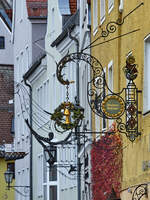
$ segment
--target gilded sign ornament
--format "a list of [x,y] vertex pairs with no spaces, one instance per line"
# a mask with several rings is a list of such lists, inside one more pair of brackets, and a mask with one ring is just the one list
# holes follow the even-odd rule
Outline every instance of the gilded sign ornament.
[[110,96],[106,96],[103,101],[102,104],[102,111],[105,115],[106,117],[116,119],[114,118],[118,118],[122,116],[124,112],[125,108],[125,104],[122,98],[116,95],[108,95]]

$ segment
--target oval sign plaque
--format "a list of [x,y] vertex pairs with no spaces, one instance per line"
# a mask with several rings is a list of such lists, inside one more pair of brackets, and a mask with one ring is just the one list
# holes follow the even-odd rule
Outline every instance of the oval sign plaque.
[[111,118],[113,119],[118,118],[122,115],[125,109],[125,105],[123,99],[120,97],[116,95],[112,95],[105,97],[105,98],[102,103],[102,111],[105,115],[106,117]]

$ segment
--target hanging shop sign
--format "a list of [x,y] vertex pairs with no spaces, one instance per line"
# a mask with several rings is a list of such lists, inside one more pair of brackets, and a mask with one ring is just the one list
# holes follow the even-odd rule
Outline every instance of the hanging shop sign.
[[[100,117],[107,119],[116,120],[117,124],[117,129],[120,133],[124,133],[132,142],[141,134],[138,129],[138,116],[140,113],[138,109],[138,95],[141,91],[136,87],[134,80],[137,78],[138,74],[137,64],[135,63],[135,59],[133,55],[128,56],[126,60],[126,64],[123,68],[125,75],[126,79],[128,79],[128,83],[127,86],[117,93],[114,93],[108,86],[107,82],[105,78],[105,73],[101,64],[99,60],[92,56],[85,53],[82,52],[78,53],[73,53],[66,56],[58,63],[56,72],[59,82],[64,85],[69,86],[72,81],[64,78],[64,73],[63,71],[66,66],[73,66],[68,64],[71,62],[79,62],[81,61],[86,63],[91,68],[92,74],[92,79],[88,82],[87,87],[87,97],[89,105],[93,112]],[[54,119],[57,125],[63,129],[71,129],[75,127],[78,123],[72,123],[70,119],[71,114],[69,117],[70,111],[68,113],[64,112],[65,118],[61,118],[61,124],[56,117],[56,119]],[[76,121],[79,117],[82,122],[80,115],[76,115],[77,119],[74,120]],[[108,91],[110,95],[106,95]],[[121,117],[124,115],[124,118]],[[68,102],[68,95],[67,100]]]

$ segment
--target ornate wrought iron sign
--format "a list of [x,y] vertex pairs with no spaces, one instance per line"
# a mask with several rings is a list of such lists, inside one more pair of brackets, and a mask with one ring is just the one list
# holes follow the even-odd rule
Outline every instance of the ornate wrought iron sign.
[[69,102],[62,102],[59,107],[55,109],[54,113],[52,114],[51,119],[55,121],[55,129],[59,132],[63,132],[68,130],[72,130],[74,128],[78,126],[84,117],[84,109],[80,107],[76,107],[73,103]]
[[105,115],[107,117],[114,118],[114,119],[122,116],[124,112],[125,108],[125,104],[123,99],[119,96],[115,95],[111,95],[106,97],[105,97],[102,103],[102,111]]
[[[63,70],[69,62],[76,62],[83,61],[87,63],[91,67],[92,71],[92,79],[88,82],[87,89],[87,97],[89,105],[94,113],[103,118],[116,120],[117,124],[117,128],[120,133],[125,133],[129,140],[133,142],[140,134],[138,130],[138,113],[139,115],[138,106],[138,93],[140,92],[137,88],[134,82],[138,75],[137,64],[135,64],[135,59],[131,54],[126,60],[126,65],[123,69],[126,77],[129,81],[126,88],[123,88],[121,92],[115,93],[111,91],[107,84],[104,71],[102,66],[98,59],[88,54],[84,53],[73,53],[66,56],[58,63],[57,68],[57,77],[61,84],[68,85],[72,82],[67,79],[64,79],[63,74]],[[125,114],[125,121],[124,123],[121,117]],[[108,91],[109,95],[105,95]]]

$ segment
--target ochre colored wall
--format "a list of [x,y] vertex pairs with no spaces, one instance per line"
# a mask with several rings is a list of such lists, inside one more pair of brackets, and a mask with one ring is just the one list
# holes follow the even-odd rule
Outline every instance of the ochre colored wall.
[[[7,163],[4,159],[0,159],[0,200],[4,200],[5,199],[9,200],[13,200],[15,199],[14,195],[15,196],[14,191],[11,187],[10,190],[6,189],[7,184],[6,184],[4,176],[4,174],[7,169]],[[14,180],[13,183],[10,185],[14,185]]]
[[[117,30],[113,33],[110,33],[108,37],[99,39],[95,44],[111,39],[119,35],[124,34],[137,29],[141,30],[127,35],[106,43],[99,45],[91,49],[92,55],[99,59],[102,65],[107,67],[109,62],[113,59],[113,78],[114,92],[119,92],[124,86],[125,88],[127,82],[125,78],[124,73],[122,69],[125,66],[126,58],[129,52],[133,51],[132,52],[138,65],[138,76],[135,82],[139,90],[142,90],[142,94],[139,94],[139,110],[143,112],[143,80],[144,58],[144,39],[150,32],[150,20],[149,16],[150,10],[150,4],[149,0],[144,0],[144,6],[141,6],[135,11],[125,19],[124,23],[120,26],[116,26]],[[125,135],[122,135],[123,145],[123,168],[122,187],[122,191],[121,195],[123,200],[130,200],[129,193],[127,189],[138,184],[150,182],[150,168],[144,171],[143,172],[142,165],[143,161],[150,161],[150,114],[143,115],[139,115],[139,131],[143,134],[139,137],[132,143],[127,139]],[[124,9],[122,14],[118,12],[119,5],[119,1],[114,1],[115,3],[114,7],[110,14],[108,14],[108,0],[106,0],[106,18],[103,24],[100,26],[100,14],[98,17],[99,25],[97,33],[94,36],[91,30],[91,37],[92,41],[99,37],[103,28],[104,31],[108,22],[112,21],[116,21],[119,17],[121,18],[128,14],[128,13],[141,3],[141,0],[124,0]],[[93,114],[93,128],[95,128],[95,120]],[[106,78],[108,75],[108,68],[106,68]],[[93,11],[91,14],[93,20]],[[93,10],[93,4],[92,6],[92,12]],[[101,6],[98,4],[98,8]],[[98,14],[100,12],[98,9]],[[91,29],[93,30],[93,25]],[[100,121],[101,124],[101,118]]]

